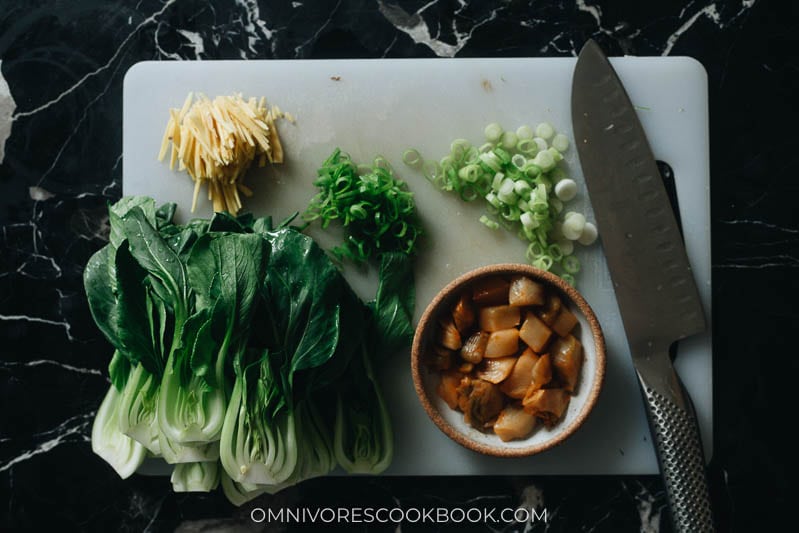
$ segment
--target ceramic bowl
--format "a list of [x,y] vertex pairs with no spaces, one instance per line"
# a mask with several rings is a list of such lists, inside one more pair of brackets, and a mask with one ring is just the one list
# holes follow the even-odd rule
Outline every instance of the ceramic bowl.
[[[433,422],[454,441],[474,451],[493,456],[512,457],[530,456],[547,450],[561,443],[578,430],[597,402],[604,379],[606,364],[605,342],[600,325],[592,309],[576,289],[553,274],[525,264],[496,264],[475,269],[457,278],[441,290],[428,305],[417,326],[411,352],[412,377],[420,402]],[[492,276],[509,276],[524,275],[545,285],[548,290],[555,291],[579,320],[572,333],[582,344],[584,357],[579,380],[566,412],[551,428],[539,423],[527,438],[505,442],[490,430],[483,432],[466,423],[462,412],[450,408],[436,391],[440,380],[440,372],[428,368],[425,362],[437,330],[439,317],[450,310],[460,294],[479,280]]]

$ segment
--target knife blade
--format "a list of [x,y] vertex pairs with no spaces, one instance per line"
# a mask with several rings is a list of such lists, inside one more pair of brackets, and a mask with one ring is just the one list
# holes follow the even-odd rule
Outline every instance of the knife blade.
[[671,343],[706,330],[704,313],[680,232],[647,137],[628,95],[607,57],[593,40],[589,40],[579,54],[573,77],[571,105],[575,142],[606,258],[633,362],[640,384],[676,531],[692,533],[714,531],[700,436],[693,406],[672,365],[668,352]]

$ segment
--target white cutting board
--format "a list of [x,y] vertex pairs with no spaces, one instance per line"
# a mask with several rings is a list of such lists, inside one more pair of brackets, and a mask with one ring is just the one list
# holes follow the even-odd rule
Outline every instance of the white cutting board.
[[[210,97],[241,92],[245,97],[262,96],[296,117],[296,124],[280,123],[279,128],[286,155],[285,165],[252,173],[246,182],[257,194],[245,206],[257,215],[271,214],[278,220],[306,207],[315,190],[312,184],[318,166],[337,145],[359,162],[368,162],[378,153],[388,158],[416,195],[418,208],[428,233],[427,246],[417,262],[417,318],[436,292],[454,277],[477,266],[506,261],[524,261],[525,244],[511,234],[489,230],[477,221],[483,208],[442,193],[400,161],[404,149],[417,147],[425,157],[438,158],[448,153],[451,140],[460,136],[481,144],[484,125],[496,121],[508,129],[547,120],[572,139],[569,101],[574,58],[502,59],[457,59],[144,62],[131,67],[124,80],[123,194],[151,195],[159,202],[178,202],[178,219],[189,218],[193,184],[186,174],[174,172],[156,159],[170,107],[180,107],[189,91],[202,92]],[[579,252],[583,265],[577,285],[597,314],[605,332],[608,351],[607,380],[597,406],[582,428],[561,446],[537,456],[520,459],[489,458],[464,449],[442,434],[426,415],[414,394],[408,357],[398,356],[383,369],[382,379],[395,430],[395,458],[388,475],[498,474],[649,474],[658,472],[642,402],[602,250],[598,244]],[[709,319],[711,305],[707,78],[703,67],[691,58],[624,58],[612,59],[636,107],[656,156],[670,164],[675,174],[687,249]],[[708,460],[711,454],[712,434],[711,338],[709,333],[683,342],[676,365],[696,406]],[[591,213],[576,152],[571,147],[564,162],[568,171],[580,185],[581,193],[571,207]],[[350,271],[346,274],[362,297],[371,297],[375,280]],[[196,215],[206,217],[212,213],[208,201],[202,201]],[[312,234],[325,245],[332,243],[331,236],[315,230]]]

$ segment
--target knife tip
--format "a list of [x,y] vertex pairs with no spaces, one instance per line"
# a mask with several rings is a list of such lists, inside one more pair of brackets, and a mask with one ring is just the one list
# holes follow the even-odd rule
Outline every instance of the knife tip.
[[594,39],[588,38],[584,44],[579,54],[581,56],[591,53],[598,53],[601,55],[605,55],[598,43]]

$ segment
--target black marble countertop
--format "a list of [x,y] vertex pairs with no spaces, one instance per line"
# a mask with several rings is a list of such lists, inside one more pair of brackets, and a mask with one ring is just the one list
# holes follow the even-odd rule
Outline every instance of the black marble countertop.
[[[747,0],[679,0],[655,2],[628,0],[427,1],[359,0],[273,2],[252,0],[0,1],[0,531],[275,531],[287,526],[252,523],[248,507],[236,509],[218,491],[209,495],[175,494],[164,478],[136,476],[124,482],[90,450],[90,425],[106,388],[109,346],[91,321],[82,287],[82,271],[87,258],[107,240],[106,203],[121,197],[122,79],[136,61],[261,58],[318,58],[570,56],[591,36],[613,55],[689,55],[707,68],[710,94],[714,384],[714,453],[708,473],[719,531],[780,530],[792,522],[793,445],[785,432],[796,417],[790,409],[799,365],[792,334],[799,326],[793,300],[799,255],[797,103],[799,8],[789,1]],[[655,477],[518,477],[316,479],[255,502],[260,506],[468,505],[509,506],[542,504],[548,511],[549,523],[469,526],[474,531],[669,531],[662,481]],[[372,531],[423,531],[413,524],[371,524],[351,528]]]

